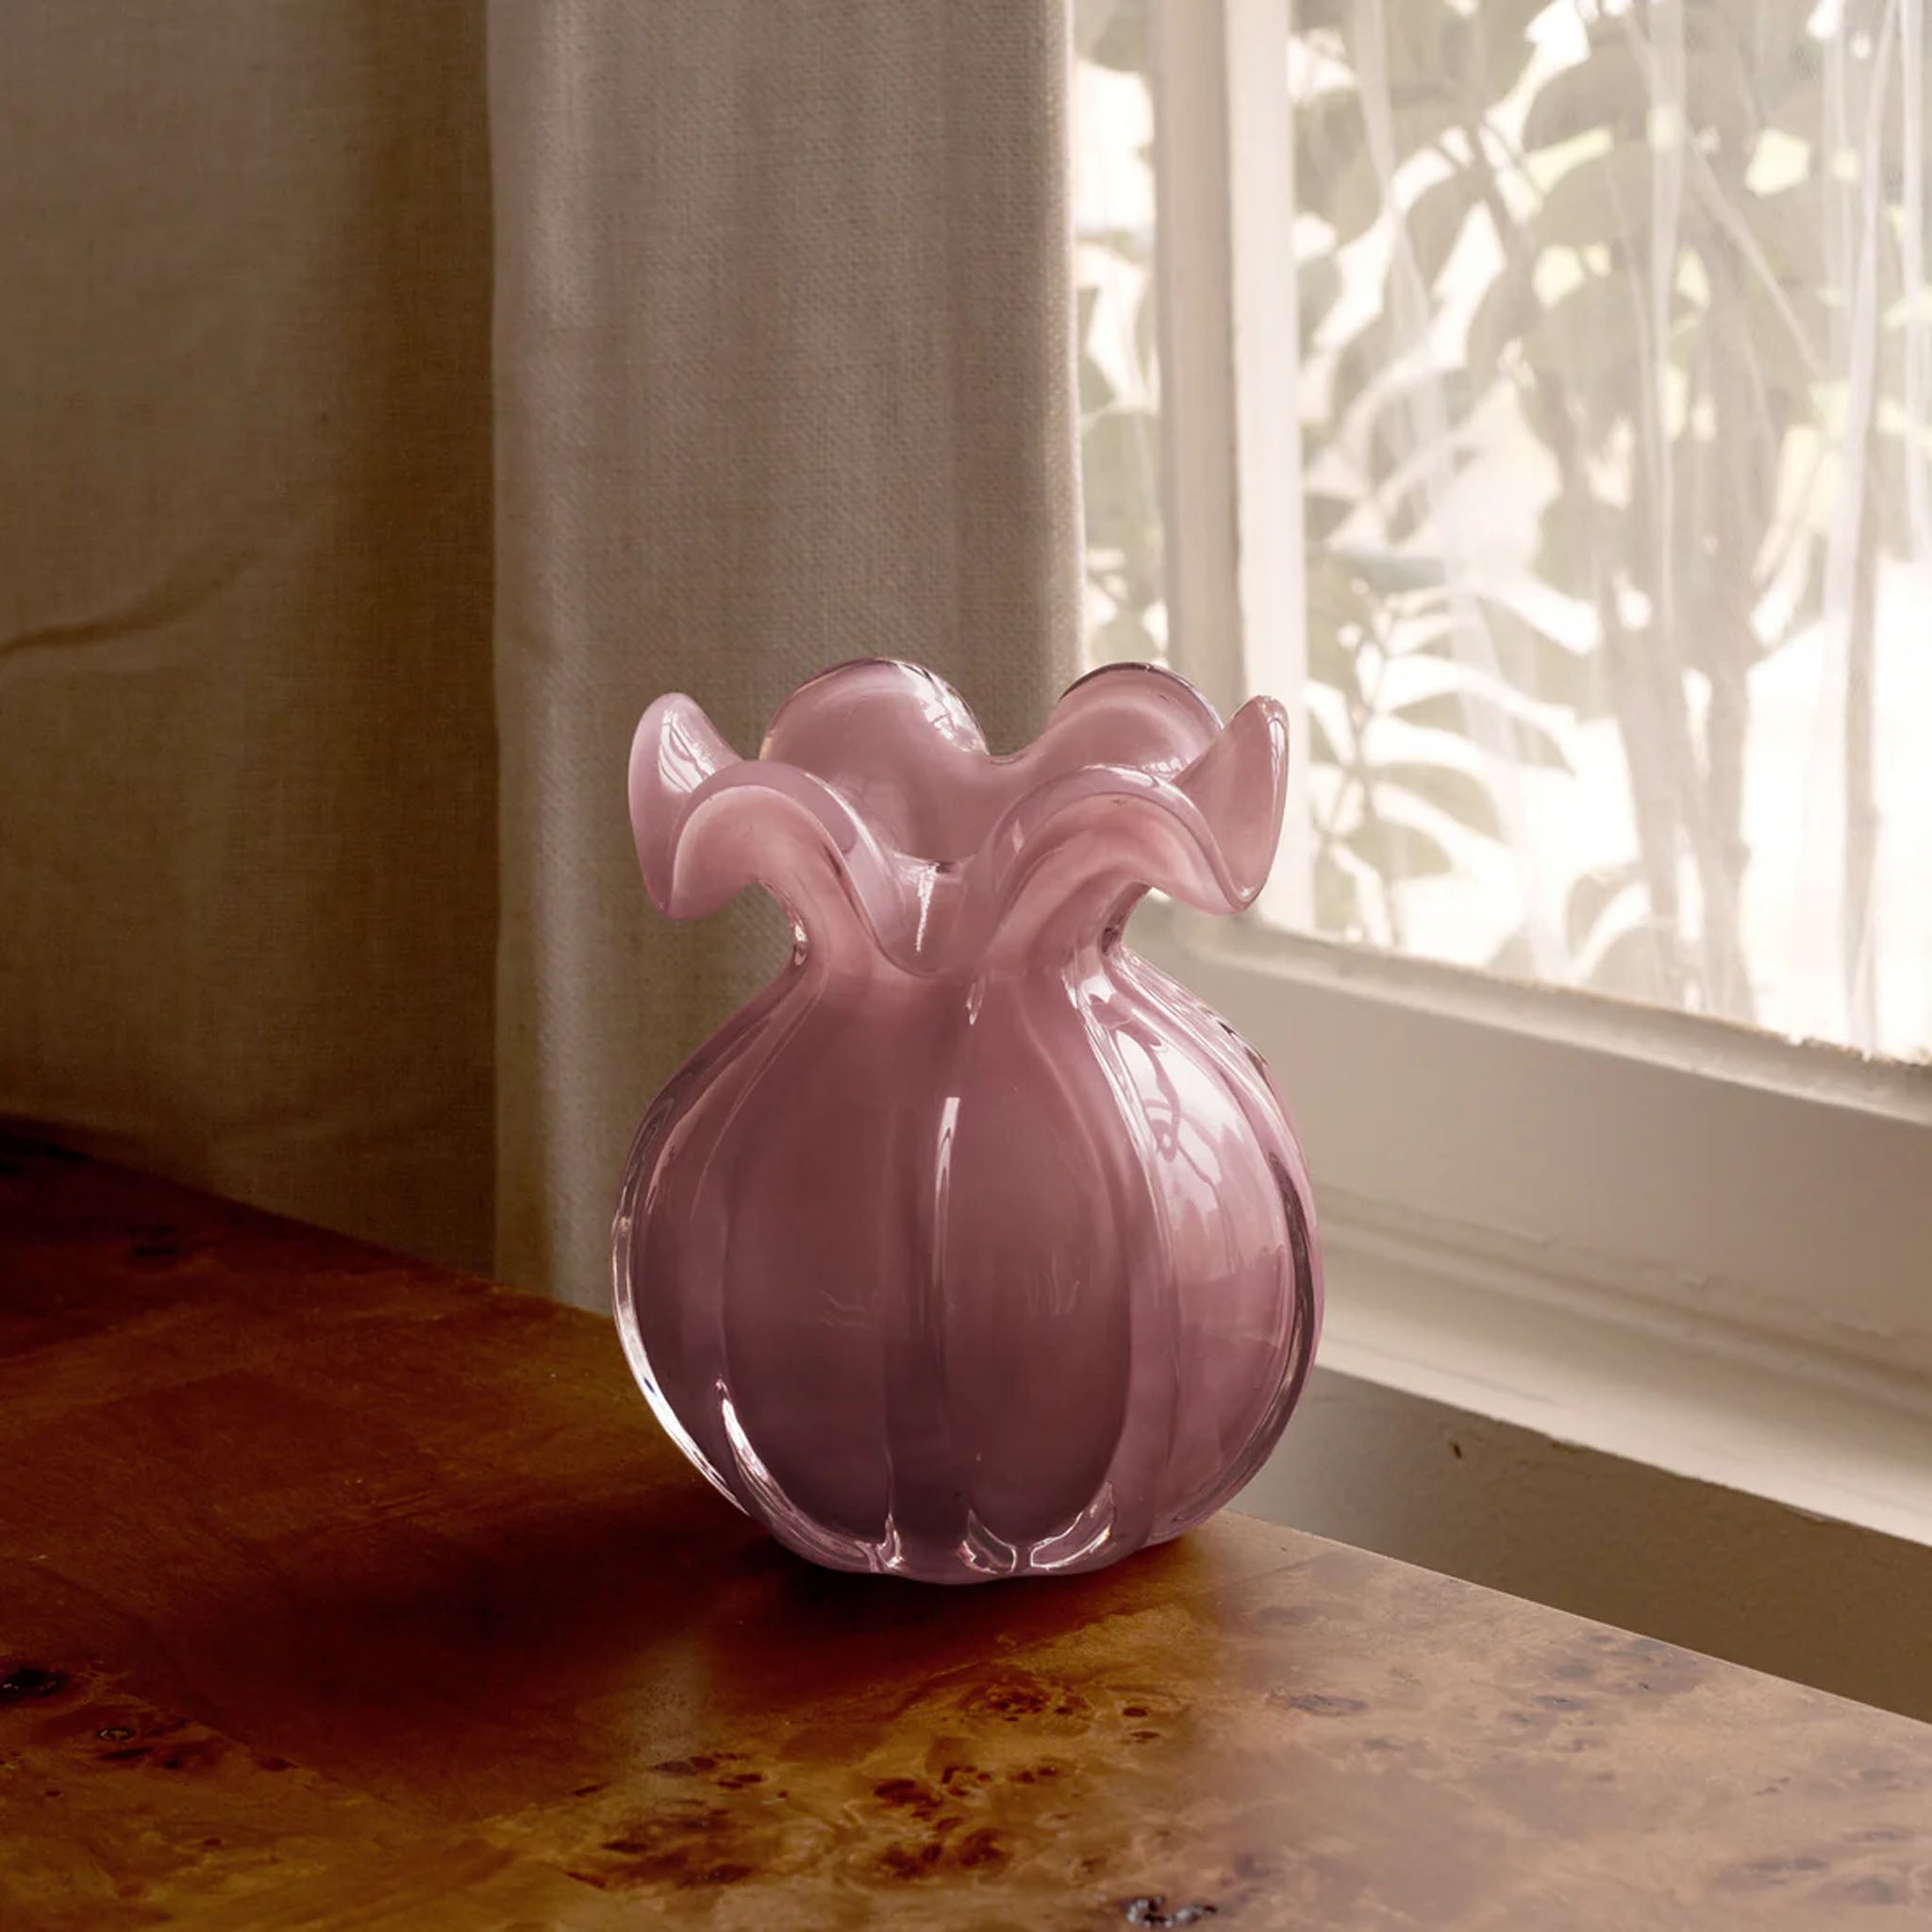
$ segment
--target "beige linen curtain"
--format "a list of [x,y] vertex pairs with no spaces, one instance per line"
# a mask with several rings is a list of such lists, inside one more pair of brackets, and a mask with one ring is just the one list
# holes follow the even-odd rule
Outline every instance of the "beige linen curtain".
[[423,0],[77,0],[0,25],[0,1113],[250,1199],[601,1306],[608,1208],[628,1133],[655,1086],[773,963],[774,927],[748,900],[705,928],[663,926],[637,884],[622,802],[629,729],[658,690],[690,689],[746,750],[786,690],[828,661],[879,652],[923,658],[960,685],[998,747],[1026,738],[1074,666],[1078,532],[1065,184],[1067,25],[1059,0],[499,0],[486,11]]

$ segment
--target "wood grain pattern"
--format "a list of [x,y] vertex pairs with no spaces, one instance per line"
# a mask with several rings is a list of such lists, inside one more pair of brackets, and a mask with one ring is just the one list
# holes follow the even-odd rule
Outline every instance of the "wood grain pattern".
[[1183,1541],[1093,1576],[953,1592],[817,1572],[786,1557],[694,1478],[658,1434],[603,1322],[21,1141],[0,1146],[0,1926],[77,1932],[175,1924],[227,1927],[1065,1927],[1872,1928],[1932,1926],[1932,1729],[1230,1513]]

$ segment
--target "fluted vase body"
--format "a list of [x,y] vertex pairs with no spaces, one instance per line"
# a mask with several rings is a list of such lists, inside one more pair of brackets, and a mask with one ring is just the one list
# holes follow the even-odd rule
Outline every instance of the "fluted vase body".
[[632,820],[648,891],[667,914],[696,917],[757,881],[790,910],[796,943],[780,975],[676,1074],[644,1117],[625,1169],[614,1234],[616,1315],[628,1358],[660,1422],[703,1475],[797,1553],[833,1567],[953,1583],[1091,1569],[1187,1529],[1226,1502],[1269,1454],[1303,1389],[1320,1324],[1321,1274],[1304,1158],[1264,1066],[1223,1021],[1121,941],[1126,912],[1150,885],[1204,909],[1233,910],[1258,891],[1278,837],[1288,739],[1279,708],[1257,699],[1224,727],[1190,686],[1161,670],[1116,666],[1074,685],[1028,750],[996,760],[951,689],[911,665],[873,659],[827,672],[787,701],[756,760],[739,759],[687,697],[659,699],[641,723],[630,770]]

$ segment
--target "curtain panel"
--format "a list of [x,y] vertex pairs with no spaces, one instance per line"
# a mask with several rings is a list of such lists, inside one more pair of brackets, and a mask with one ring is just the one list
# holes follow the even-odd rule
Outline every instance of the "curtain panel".
[[0,1113],[246,1199],[601,1307],[609,1209],[628,1135],[654,1090],[780,957],[777,921],[748,898],[702,928],[660,924],[637,882],[623,803],[630,728],[659,690],[688,688],[747,751],[785,692],[825,664],[875,653],[924,660],[961,688],[998,748],[1024,742],[1075,666],[1080,571],[1066,163],[1069,28],[1062,5],[1025,0],[504,0],[480,10],[428,0],[80,0],[0,33]]

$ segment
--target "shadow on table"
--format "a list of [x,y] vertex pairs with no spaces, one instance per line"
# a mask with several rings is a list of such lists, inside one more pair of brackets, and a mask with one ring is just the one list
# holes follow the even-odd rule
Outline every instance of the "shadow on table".
[[1214,1586],[1221,1567],[1197,1536],[1086,1576],[950,1589],[821,1571],[792,1557],[681,1472],[654,1481],[636,1498],[533,1503],[508,1521],[358,1522],[214,1553],[192,1592],[169,1592],[170,1616],[123,1630],[116,1644],[144,1690],[268,1752],[452,1816],[563,1799],[586,1785],[739,1737],[763,1741],[845,1707],[886,1709],[943,1680],[1008,1671],[1014,1657],[1100,1620]]

